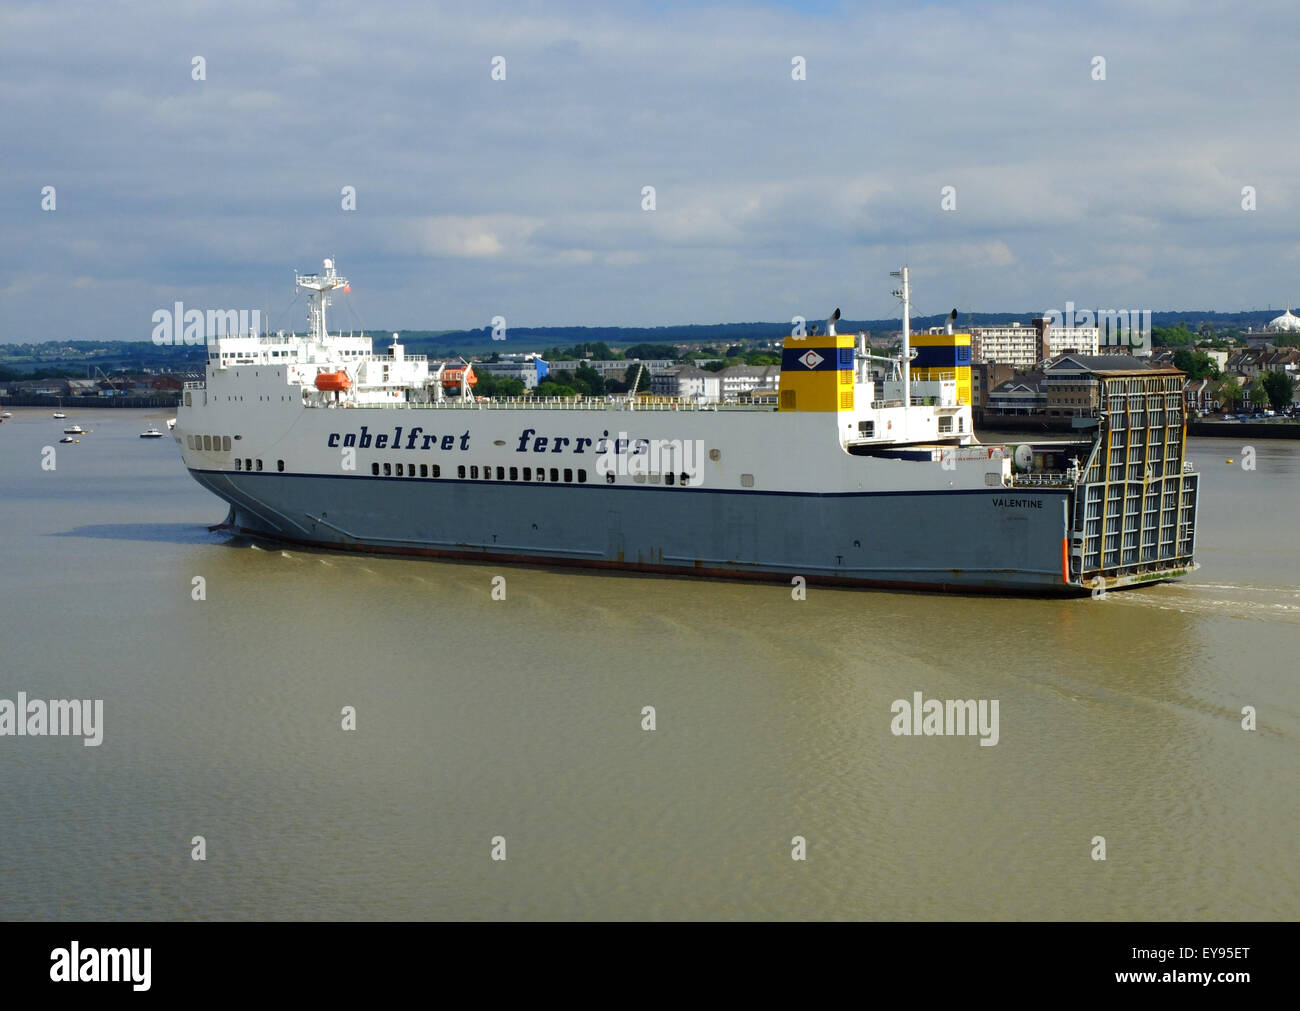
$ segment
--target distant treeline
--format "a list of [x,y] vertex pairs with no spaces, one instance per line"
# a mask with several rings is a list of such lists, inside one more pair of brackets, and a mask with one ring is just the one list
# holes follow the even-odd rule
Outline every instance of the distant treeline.
[[[747,322],[653,327],[510,327],[504,341],[492,341],[492,327],[464,330],[397,330],[408,352],[441,356],[484,354],[504,350],[540,351],[549,348],[601,344],[619,348],[639,345],[671,346],[681,344],[735,345],[751,341],[777,341],[790,333],[790,322]],[[152,369],[179,371],[203,368],[203,347],[159,347],[148,341],[99,341],[67,341],[0,345],[0,376],[27,377],[39,369],[83,377],[98,367],[105,371]],[[1231,312],[1197,311],[1152,311],[1152,328],[1199,331],[1204,324],[1220,335],[1234,334],[1248,327],[1261,328],[1279,313],[1276,309]],[[956,327],[960,330],[1018,322],[1028,327],[1043,310],[1020,313],[959,312]],[[880,335],[901,330],[901,318],[841,320],[837,325],[841,333],[865,332]],[[946,323],[946,314],[914,317],[911,326],[917,331]],[[369,331],[378,350],[386,346],[393,330],[378,327]],[[811,316],[808,325],[825,326],[822,318]]]
[[[792,330],[789,322],[749,322],[658,327],[510,327],[505,341],[492,341],[492,328],[451,331],[401,331],[401,340],[418,353],[446,354],[445,349],[472,351],[509,349],[532,350],[600,343],[622,348],[634,344],[735,344],[747,341],[778,341]],[[1206,322],[1217,331],[1238,331],[1248,327],[1261,328],[1279,314],[1277,309],[1222,313],[1211,311],[1152,311],[1152,326],[1164,328],[1188,327],[1194,330]],[[1028,327],[1043,311],[1016,314],[959,312],[956,327],[961,332],[975,327],[1003,325],[1018,322]],[[902,318],[839,321],[836,326],[841,333],[887,334],[901,330]],[[947,314],[913,317],[912,330],[917,331],[946,324]],[[810,316],[806,322],[824,328],[824,321]]]

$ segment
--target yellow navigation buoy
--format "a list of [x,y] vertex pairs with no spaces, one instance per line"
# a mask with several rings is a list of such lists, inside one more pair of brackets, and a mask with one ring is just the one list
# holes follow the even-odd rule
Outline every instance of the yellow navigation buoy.
[[1231,458],[1225,460],[1225,463],[1229,464],[1233,464],[1234,460]]

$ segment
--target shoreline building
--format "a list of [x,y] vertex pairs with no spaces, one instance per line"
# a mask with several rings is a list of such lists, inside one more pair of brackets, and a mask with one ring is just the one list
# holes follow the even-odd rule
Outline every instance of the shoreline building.
[[1047,317],[1041,317],[1034,320],[1031,326],[1024,326],[1018,323],[997,327],[970,327],[972,361],[1010,365],[1021,370],[1031,369],[1040,362],[1068,353],[1097,355],[1099,345],[1099,327],[1053,327]]
[[549,364],[536,353],[530,354],[502,354],[497,362],[483,361],[476,361],[472,364],[476,370],[498,377],[520,379],[527,390],[535,389],[537,385],[547,377],[549,370]]
[[691,399],[706,403],[733,403],[752,398],[755,393],[772,395],[778,391],[782,366],[762,366],[736,365],[717,371],[702,369],[692,364],[686,364],[661,372],[651,374],[651,391],[657,395]]

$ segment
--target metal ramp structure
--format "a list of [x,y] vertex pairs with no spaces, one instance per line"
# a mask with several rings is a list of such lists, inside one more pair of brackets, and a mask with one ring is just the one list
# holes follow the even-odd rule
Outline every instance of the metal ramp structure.
[[1183,374],[1145,369],[1095,374],[1099,385],[1098,433],[1075,494],[1069,558],[1070,579],[1095,590],[1155,581],[1185,574],[1194,564],[1198,478],[1186,456]]

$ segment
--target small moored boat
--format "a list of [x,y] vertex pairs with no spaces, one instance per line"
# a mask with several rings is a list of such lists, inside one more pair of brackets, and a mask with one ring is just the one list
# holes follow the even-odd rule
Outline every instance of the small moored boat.
[[140,438],[149,439],[158,438],[162,438],[163,434],[157,429],[155,425],[151,425],[148,429],[140,434]]

